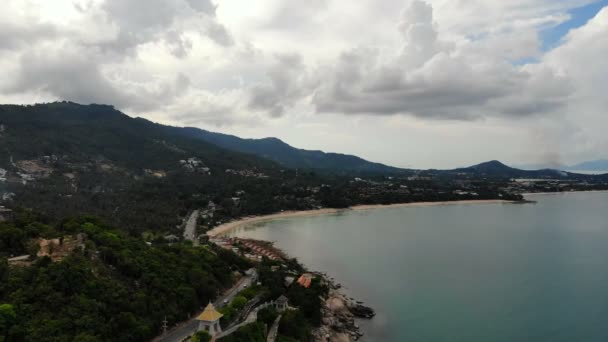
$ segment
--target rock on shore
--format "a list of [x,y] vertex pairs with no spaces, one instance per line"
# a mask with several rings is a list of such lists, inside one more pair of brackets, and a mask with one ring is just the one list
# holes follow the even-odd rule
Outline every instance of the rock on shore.
[[355,315],[351,312],[349,300],[342,294],[332,287],[327,298],[322,308],[322,325],[313,331],[314,342],[346,342],[357,341],[363,334],[359,331],[359,327],[355,324]]

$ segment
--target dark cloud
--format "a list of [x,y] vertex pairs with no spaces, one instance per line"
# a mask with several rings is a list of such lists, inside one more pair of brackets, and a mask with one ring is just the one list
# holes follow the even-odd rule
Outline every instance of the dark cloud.
[[91,103],[112,104],[120,108],[128,108],[140,112],[159,109],[187,92],[190,86],[190,79],[180,72],[172,83],[140,84],[127,83],[123,80],[111,79],[101,71],[103,63],[95,53],[82,49],[73,49],[68,46],[64,46],[55,51],[25,53],[20,60],[20,67],[17,78],[12,85],[2,90],[8,93],[44,92],[62,100],[68,100],[80,103]]
[[[488,50],[480,49],[486,41],[477,41],[469,46],[442,39],[435,26],[432,6],[424,1],[414,0],[409,2],[402,14],[397,29],[402,39],[401,46],[393,56],[373,48],[356,48],[343,53],[333,62],[326,63],[313,70],[305,66],[298,56],[280,56],[267,70],[266,81],[251,87],[250,109],[266,111],[272,117],[281,116],[295,104],[306,98],[310,98],[318,113],[366,114],[379,115],[407,114],[423,118],[461,120],[469,120],[490,116],[502,116],[523,117],[553,111],[563,106],[573,89],[567,77],[550,68],[530,67],[526,68],[515,65],[505,58],[488,54]],[[301,5],[308,9],[316,6]]]
[[42,41],[55,38],[59,35],[58,29],[53,24],[37,22],[24,23],[13,23],[0,21],[0,51],[5,50],[15,50]]
[[425,118],[467,120],[488,116],[527,116],[550,111],[563,105],[572,88],[567,79],[548,69],[539,70],[532,68],[525,70],[499,58],[483,57],[487,60],[477,59],[457,50],[451,43],[440,40],[434,25],[432,7],[425,2],[413,0],[403,13],[401,22],[398,27],[403,39],[402,51],[395,58],[386,58],[377,51],[368,49],[357,49],[344,53],[334,64],[324,67],[318,76],[322,80],[314,91],[313,102],[318,112],[383,115],[407,114]]
[[234,45],[234,39],[228,31],[225,26],[222,25],[215,21],[210,21],[206,30],[207,36],[211,39],[217,44],[222,46],[227,47]]
[[186,92],[191,86],[191,81],[187,76],[182,73],[178,73],[175,83],[175,91],[177,95],[180,95]]
[[[138,111],[161,111],[178,102],[187,115],[182,118],[195,120],[198,115],[215,124],[227,124],[233,122],[221,115],[243,112],[254,116],[263,113],[271,117],[281,117],[298,105],[324,113],[385,115],[406,114],[423,118],[465,120],[489,116],[524,117],[559,110],[574,92],[570,79],[559,67],[515,65],[505,58],[526,57],[538,44],[535,28],[529,30],[523,51],[517,34],[509,30],[493,33],[486,27],[474,38],[439,30],[431,4],[418,0],[409,1],[393,31],[381,33],[392,38],[384,40],[376,46],[367,39],[366,28],[344,25],[349,20],[336,15],[338,6],[327,0],[314,0],[307,2],[277,1],[268,22],[242,26],[262,38],[248,42],[240,41],[234,49],[220,49],[236,45],[232,35],[218,20],[214,3],[210,0],[101,0],[77,5],[78,17],[67,23],[48,24],[34,17],[0,20],[0,52],[8,58],[4,64],[12,76],[2,83],[3,91],[14,94],[30,92],[81,102],[112,103],[123,109]],[[164,55],[149,57],[161,49],[180,59],[185,59],[191,54],[201,36],[218,44],[193,67],[190,59],[176,67],[173,61],[163,64]],[[319,39],[325,44],[337,38],[336,46],[343,46],[345,32],[353,37],[345,42],[357,46],[340,54],[313,49],[320,31],[332,36],[332,30],[341,31],[332,37]],[[286,45],[298,49],[296,53],[285,53],[286,49],[273,41],[282,42],[292,38]],[[374,33],[385,26],[370,22],[370,31]],[[185,110],[188,100],[194,109],[200,100],[201,110]],[[323,20],[329,27],[320,30],[317,20]],[[388,42],[396,42],[391,50]],[[284,51],[273,56],[273,51]],[[358,33],[366,36],[359,40]]]
[[165,36],[164,40],[173,55],[178,58],[182,58],[186,57],[192,48],[193,44],[191,40],[185,37],[176,31],[168,31]]
[[267,82],[254,85],[250,90],[249,107],[254,110],[259,110],[267,112],[272,117],[279,117],[285,114],[286,109],[292,106],[310,91],[306,78],[307,71],[300,56],[296,54],[289,54],[287,55],[276,55],[273,64],[267,71]]
[[186,0],[190,7],[199,12],[202,12],[210,15],[215,16],[217,6],[213,4],[210,0]]
[[120,66],[137,59],[138,48],[146,43],[162,43],[172,55],[178,58],[185,58],[194,46],[190,35],[194,32],[209,38],[223,46],[230,46],[233,42],[228,30],[216,21],[216,8],[210,0],[151,0],[144,2],[136,0],[106,0],[98,4],[91,3],[75,6],[80,16],[79,20],[87,24],[82,27],[43,23],[36,17],[15,19],[14,22],[0,21],[0,51],[13,52],[15,69],[13,79],[2,82],[3,91],[8,94],[31,93],[45,94],[59,99],[85,103],[110,103],[122,109],[138,111],[158,110],[188,91],[191,85],[190,79],[180,72],[174,80],[159,80],[152,76],[147,78],[139,76],[134,79],[119,72]]
[[4,90],[10,93],[30,92],[35,90],[45,92],[62,99],[86,103],[124,103],[128,98],[119,91],[102,75],[97,64],[80,51],[64,52],[60,54],[35,52],[26,53],[21,57],[19,75],[15,81],[14,85]]

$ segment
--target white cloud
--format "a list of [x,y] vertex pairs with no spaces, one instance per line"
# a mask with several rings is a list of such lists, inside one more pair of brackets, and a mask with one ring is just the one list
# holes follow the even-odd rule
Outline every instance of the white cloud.
[[[497,43],[495,37],[489,40],[489,47],[483,39],[461,42],[445,40],[434,26],[432,6],[422,1],[415,0],[403,11],[402,20],[398,26],[403,38],[401,49],[396,55],[385,58],[375,51],[355,50],[344,54],[334,65],[323,71],[321,85],[315,95],[315,103],[319,112],[334,112],[348,114],[409,114],[421,117],[455,119],[470,119],[491,116],[515,115],[520,116],[544,113],[559,108],[571,90],[569,80],[547,66],[536,66],[522,67],[514,65],[508,60],[515,55],[509,54],[498,55],[494,52],[484,53]],[[516,54],[517,57],[527,57],[527,54]]]
[[[544,53],[539,32],[569,20],[568,10],[592,2],[588,0],[557,1],[549,0],[407,0],[315,1],[263,0],[248,2],[236,0],[72,0],[7,0],[0,15],[0,64],[6,77],[0,80],[0,100],[27,102],[61,99],[112,104],[134,115],[144,115],[167,123],[222,127],[238,134],[291,136],[295,144],[363,154],[369,158],[401,165],[431,163],[413,149],[395,159],[383,152],[399,142],[398,134],[386,127],[386,122],[410,122],[411,135],[440,151],[453,151],[450,130],[459,130],[459,144],[471,147],[473,132],[484,137],[483,130],[521,141],[536,141],[532,136],[551,137],[552,143],[535,153],[502,144],[487,144],[510,160],[524,154],[526,159],[544,159],[558,149],[565,159],[599,156],[608,146],[601,128],[608,123],[604,113],[608,99],[603,93],[608,77],[608,10],[604,9],[594,20],[567,35],[556,49]],[[364,148],[354,143],[370,129],[377,139]],[[315,143],[306,138],[308,127],[326,127]],[[492,153],[453,154],[452,164],[463,158],[482,158]],[[365,120],[365,127],[342,132],[343,126]],[[543,133],[525,127],[544,125]],[[520,62],[535,59],[533,65]],[[425,132],[435,140],[425,139]]]

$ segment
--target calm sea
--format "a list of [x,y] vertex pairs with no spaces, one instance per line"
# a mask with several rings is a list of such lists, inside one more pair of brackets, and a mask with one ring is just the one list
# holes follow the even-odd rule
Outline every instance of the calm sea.
[[536,342],[581,341],[608,341],[608,192],[527,196],[538,204],[489,204],[391,208],[347,212],[323,216],[282,219],[239,229],[235,235],[274,241],[280,247],[312,269],[327,272],[344,285],[348,293],[376,309],[378,315],[373,320],[361,323],[365,333],[364,341],[532,341]]

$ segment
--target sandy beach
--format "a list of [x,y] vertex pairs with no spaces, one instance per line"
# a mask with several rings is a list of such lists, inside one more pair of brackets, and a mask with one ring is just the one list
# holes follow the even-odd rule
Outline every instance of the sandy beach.
[[351,210],[369,210],[383,208],[414,207],[433,206],[452,205],[475,204],[513,203],[509,201],[499,200],[463,200],[461,201],[420,202],[408,203],[401,203],[385,205],[359,205],[348,208],[342,209],[327,208],[314,210],[298,211],[286,211],[270,215],[256,216],[251,216],[225,223],[221,225],[217,226],[206,233],[209,237],[216,237],[227,233],[240,227],[261,222],[293,217],[303,217],[330,214]]

